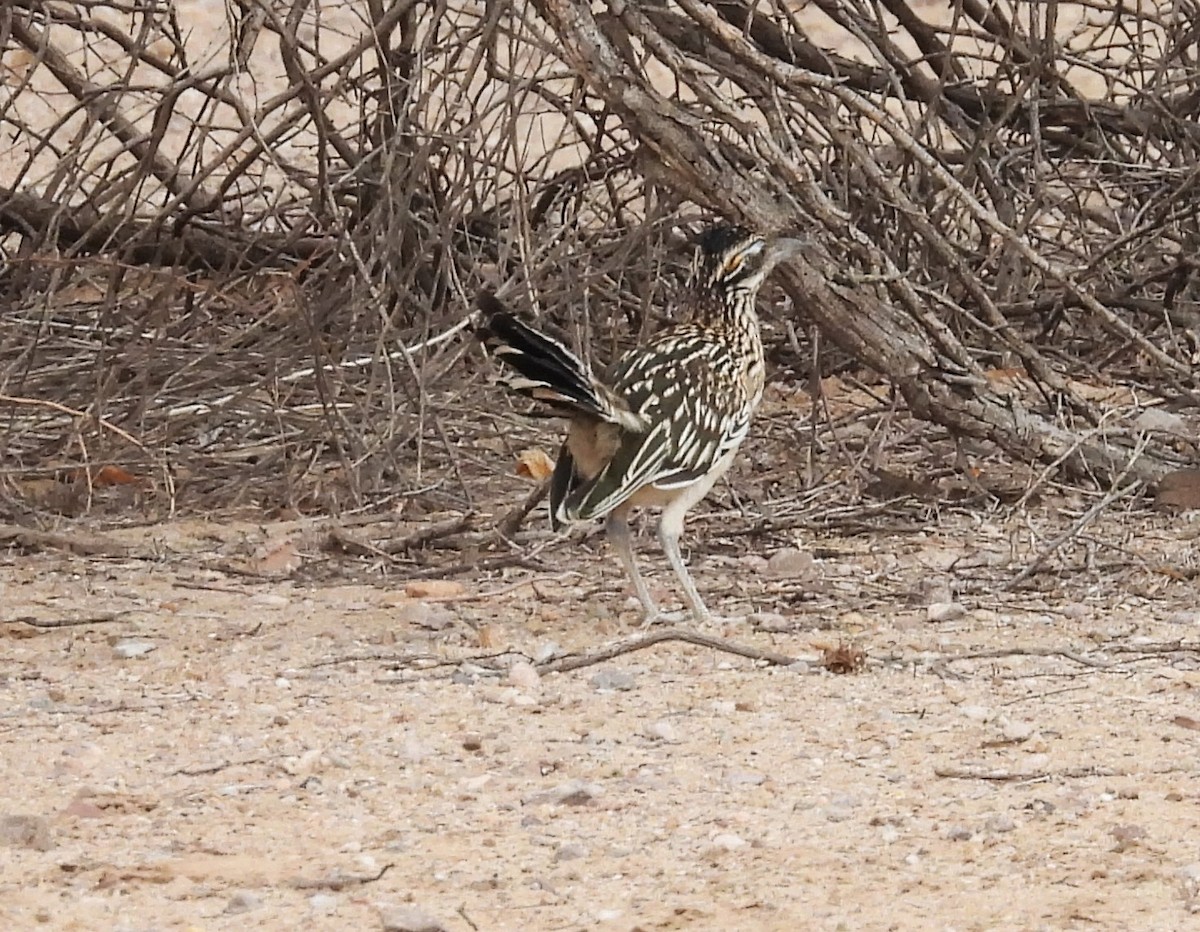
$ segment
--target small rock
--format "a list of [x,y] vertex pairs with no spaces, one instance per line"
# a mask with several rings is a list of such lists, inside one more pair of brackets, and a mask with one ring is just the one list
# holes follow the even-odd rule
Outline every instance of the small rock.
[[1147,838],[1148,834],[1146,829],[1142,825],[1126,824],[1114,826],[1110,832],[1116,842],[1115,850],[1121,852],[1137,846]]
[[314,912],[329,913],[335,911],[338,905],[338,898],[333,895],[325,893],[318,893],[311,896],[308,901],[310,907]]
[[412,905],[382,905],[377,907],[382,932],[446,932],[446,928],[442,923],[420,907]]
[[558,656],[562,653],[562,648],[556,641],[547,641],[539,644],[534,653],[533,658],[535,663],[540,664],[545,663]]
[[9,814],[0,817],[0,846],[27,848],[40,851],[46,851],[52,848],[54,844],[48,821],[44,817],[27,814]]
[[224,910],[225,914],[234,915],[258,909],[262,906],[262,898],[250,891],[236,891],[229,900]]
[[579,843],[565,843],[558,848],[555,853],[553,859],[557,862],[573,860],[584,858],[588,856],[588,849],[583,845]]
[[630,691],[635,687],[637,678],[635,674],[621,670],[601,670],[591,677],[590,682],[595,688],[601,690]]
[[991,709],[985,706],[970,704],[966,704],[959,707],[958,711],[966,718],[973,721],[987,721],[991,716]]
[[476,733],[467,733],[462,736],[461,745],[464,750],[475,752],[482,750],[483,744],[482,736]]
[[809,577],[815,573],[815,562],[811,553],[794,548],[784,548],[773,554],[767,561],[765,575],[777,578],[786,578]]
[[676,743],[679,739],[678,733],[675,727],[668,720],[661,719],[647,725],[644,730],[645,735],[650,738],[668,743]]
[[1188,433],[1187,422],[1183,417],[1175,413],[1158,408],[1148,408],[1140,413],[1133,421],[1133,426],[1139,430],[1146,431],[1156,431],[1184,435]]
[[974,833],[968,828],[964,826],[953,826],[947,832],[946,836],[949,841],[968,841],[972,838]]
[[433,631],[441,631],[455,624],[455,615],[443,606],[418,600],[412,600],[401,605],[395,613],[394,617],[401,623]]
[[853,813],[849,807],[843,806],[836,805],[827,807],[823,810],[823,814],[826,821],[833,823],[845,822],[851,818]]
[[251,597],[250,603],[254,605],[271,608],[280,608],[287,607],[291,601],[288,597],[273,593],[259,593]]
[[589,804],[602,795],[603,789],[597,784],[593,784],[580,780],[572,780],[546,791],[534,794],[522,801],[528,805],[560,804],[565,805],[585,805]]
[[927,608],[926,612],[928,621],[933,622],[945,622],[959,619],[965,615],[966,609],[961,603],[953,602],[933,602]]
[[156,645],[150,641],[135,639],[121,639],[113,644],[113,655],[119,659],[132,659],[143,656],[156,649]]
[[1034,727],[1031,723],[1018,721],[1016,722],[1007,722],[1003,724],[1001,731],[1004,740],[1015,743],[1020,743],[1028,740],[1034,733]]
[[746,846],[747,842],[739,836],[733,833],[721,833],[716,835],[712,839],[712,844],[714,848],[723,851],[732,851],[737,850]]
[[1170,624],[1194,626],[1200,625],[1200,612],[1189,610],[1181,610],[1170,613],[1166,618],[1166,622]]
[[508,682],[513,686],[525,690],[533,690],[540,686],[541,678],[536,669],[529,663],[525,661],[518,661],[512,665],[508,673]]
[[987,819],[984,826],[985,830],[994,833],[1006,833],[1015,830],[1017,826],[1015,821],[1011,817],[1006,814],[996,814]]
[[756,786],[762,785],[765,781],[765,775],[757,772],[747,771],[731,771],[726,778],[726,782],[735,787]]
[[781,613],[764,611],[752,613],[746,617],[747,623],[754,629],[766,633],[782,633],[789,632],[794,628],[794,623]]

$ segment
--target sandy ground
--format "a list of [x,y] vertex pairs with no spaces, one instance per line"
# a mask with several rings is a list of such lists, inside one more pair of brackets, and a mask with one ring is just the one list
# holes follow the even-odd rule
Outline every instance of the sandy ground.
[[[999,559],[1009,529],[962,515],[909,535],[808,538],[814,559],[772,576],[760,555],[694,554],[699,580],[717,610],[751,615],[714,624],[707,633],[800,658],[792,667],[769,667],[726,653],[671,642],[568,673],[538,676],[518,659],[539,660],[637,635],[638,621],[614,564],[597,539],[546,555],[557,571],[465,580],[462,592],[441,601],[408,597],[403,583],[270,580],[214,570],[214,558],[255,552],[277,529],[233,522],[184,522],[113,532],[119,540],[156,551],[158,560],[82,558],[55,551],[5,553],[0,578],[5,663],[0,673],[0,925],[7,929],[830,929],[1179,929],[1193,926],[1200,888],[1197,666],[1200,618],[1194,583],[1166,570],[1194,548],[1188,521],[1135,512],[1093,531],[1092,540],[1138,540],[1140,554],[1079,546],[1050,577],[1010,594],[993,585],[1021,568]],[[861,671],[840,676],[821,668],[822,648],[842,641],[867,652]],[[1058,519],[1045,512],[1009,519],[1048,534]],[[669,599],[664,563],[652,553],[648,566]],[[52,629],[29,624],[110,617]]]

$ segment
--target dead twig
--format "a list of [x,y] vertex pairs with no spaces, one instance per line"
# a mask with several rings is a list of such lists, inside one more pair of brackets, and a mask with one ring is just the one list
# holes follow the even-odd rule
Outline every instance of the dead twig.
[[0,545],[10,543],[31,550],[53,549],[62,550],[85,556],[124,557],[136,557],[140,556],[133,548],[110,538],[95,535],[44,531],[15,525],[0,525]]
[[62,619],[41,619],[31,616],[24,616],[8,619],[0,620],[0,624],[15,624],[19,623],[42,629],[56,629],[112,622],[121,619],[126,613],[113,612],[78,618]]
[[472,529],[473,515],[466,514],[427,526],[400,537],[385,541],[375,545],[381,553],[396,554],[419,549],[436,540],[440,540]]
[[735,655],[774,666],[789,666],[797,662],[797,658],[740,644],[721,638],[679,628],[671,628],[666,630],[641,634],[593,652],[565,656],[536,665],[536,669],[541,674],[569,672],[608,661],[622,655],[645,649],[661,643],[676,641],[695,645]]
[[940,778],[1005,782],[1042,782],[1054,779],[1077,779],[1091,777],[1104,777],[1127,776],[1129,772],[1094,766],[1090,767],[1070,768],[1059,771],[1013,771],[1002,769],[991,769],[980,767],[957,767],[935,768],[933,773]]
[[506,513],[496,525],[499,533],[506,538],[510,538],[517,532],[527,516],[545,497],[549,489],[550,481],[547,477],[537,484],[529,493],[523,502]]
[[304,879],[297,879],[290,884],[293,888],[299,890],[330,890],[336,892],[351,887],[364,885],[378,881],[394,866],[391,862],[382,866],[375,875],[357,875],[345,874],[338,872],[326,878]]
[[1134,468],[1145,451],[1148,443],[1148,435],[1143,434],[1136,448],[1130,456],[1128,463],[1116,477],[1108,493],[1104,496],[1075,521],[1069,528],[1049,542],[1037,555],[1035,559],[1001,588],[1009,592],[1036,573],[1045,562],[1063,546],[1076,537],[1105,510],[1115,502],[1140,490],[1145,484],[1140,478],[1121,488],[1121,483]]
[[263,763],[265,759],[259,758],[236,761],[224,761],[203,767],[189,768],[181,768],[172,772],[170,776],[203,776],[215,774],[232,767],[255,765]]
[[1096,669],[1112,669],[1116,664],[1091,658],[1063,648],[1014,647],[970,652],[949,657],[940,658],[933,666],[937,670],[951,663],[968,660],[1005,659],[1024,656],[1035,657],[1060,657],[1080,665]]

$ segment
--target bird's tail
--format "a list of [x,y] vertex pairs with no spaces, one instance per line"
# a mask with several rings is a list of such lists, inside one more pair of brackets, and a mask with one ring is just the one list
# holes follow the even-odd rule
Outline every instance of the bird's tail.
[[640,420],[620,399],[594,378],[588,366],[562,344],[526,324],[509,311],[501,301],[489,292],[481,292],[476,302],[481,314],[475,332],[489,353],[516,374],[505,379],[509,387],[524,395],[570,413],[584,413],[631,428],[640,427]]

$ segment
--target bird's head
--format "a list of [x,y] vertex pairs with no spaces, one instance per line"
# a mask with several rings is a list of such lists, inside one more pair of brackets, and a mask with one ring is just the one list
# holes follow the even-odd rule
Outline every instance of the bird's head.
[[726,292],[737,290],[755,292],[777,264],[798,254],[806,243],[802,240],[793,238],[764,236],[742,227],[726,224],[718,224],[708,228],[697,237],[698,248],[694,279],[697,284]]

